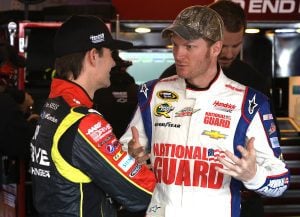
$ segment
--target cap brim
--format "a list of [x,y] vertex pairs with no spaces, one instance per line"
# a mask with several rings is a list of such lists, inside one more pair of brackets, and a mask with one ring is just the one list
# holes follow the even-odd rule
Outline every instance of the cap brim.
[[197,38],[193,37],[194,36],[193,31],[189,28],[185,26],[179,25],[175,25],[173,24],[163,30],[162,33],[162,37],[165,38],[166,38],[170,37],[171,33],[174,33],[186,40],[192,40]]
[[127,41],[117,40],[112,40],[111,43],[110,43],[107,45],[105,46],[104,44],[104,47],[107,47],[111,49],[120,50],[124,50],[131,49],[133,47],[133,43]]

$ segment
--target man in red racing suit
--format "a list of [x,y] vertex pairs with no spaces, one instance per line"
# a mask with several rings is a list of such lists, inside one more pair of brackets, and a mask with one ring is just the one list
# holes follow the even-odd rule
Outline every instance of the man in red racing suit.
[[[126,152],[122,150],[122,146],[113,133],[110,125],[99,113],[92,109],[92,98],[95,90],[109,84],[109,71],[114,65],[110,49],[115,43],[120,41],[113,40],[106,26],[100,19],[90,16],[73,16],[59,29],[56,44],[60,42],[62,35],[68,35],[67,40],[63,40],[65,48],[55,46],[58,57],[56,61],[57,75],[61,78],[53,78],[50,94],[43,107],[31,144],[31,164],[30,171],[32,175],[33,200],[39,216],[48,217],[64,217],[68,216],[77,217],[116,217],[115,201],[130,211],[137,211],[146,209],[150,201],[156,180],[153,173],[144,165],[140,164]],[[80,46],[84,43],[88,51],[83,48],[73,49],[78,45],[73,40],[77,37],[82,40]],[[77,70],[69,65],[77,65]],[[74,61],[73,58],[78,58],[82,61]],[[65,55],[70,51],[73,56]],[[92,37],[88,34],[97,34]],[[127,44],[122,44],[121,48]]]

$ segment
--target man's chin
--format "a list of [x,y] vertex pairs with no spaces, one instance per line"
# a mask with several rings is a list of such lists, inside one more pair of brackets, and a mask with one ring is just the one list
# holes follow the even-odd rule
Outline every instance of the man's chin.
[[176,72],[178,76],[182,78],[186,78],[187,74],[187,72],[182,70],[179,70]]
[[107,83],[103,84],[104,85],[100,88],[106,88],[110,87],[111,83],[109,80]]
[[227,62],[222,62],[220,61],[219,63],[222,69],[223,68],[224,69],[229,68],[232,62],[230,61],[231,62],[225,61]]

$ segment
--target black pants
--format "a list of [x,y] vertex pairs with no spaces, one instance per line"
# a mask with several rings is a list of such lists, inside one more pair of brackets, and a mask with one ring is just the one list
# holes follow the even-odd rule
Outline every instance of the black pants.
[[262,197],[254,193],[252,195],[242,198],[241,207],[241,213],[240,217],[264,217],[264,207]]

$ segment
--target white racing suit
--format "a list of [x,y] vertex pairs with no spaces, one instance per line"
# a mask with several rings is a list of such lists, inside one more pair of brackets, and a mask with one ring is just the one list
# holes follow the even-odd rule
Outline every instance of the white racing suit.
[[[153,81],[142,85],[139,94],[139,106],[126,132],[120,140],[125,146],[132,137],[130,126],[136,126],[139,131],[140,144],[146,144],[151,154],[151,163],[157,180],[157,184],[147,211],[147,217],[240,217],[240,190],[242,183],[248,189],[253,190],[262,195],[273,197],[279,196],[287,189],[289,182],[289,172],[282,160],[282,156],[273,117],[270,111],[268,99],[259,92],[238,83],[227,78],[221,70],[207,89],[197,89],[189,87],[184,80],[176,75],[159,81]],[[225,157],[224,150],[228,150],[241,157],[236,145],[246,145],[247,140],[255,136],[254,146],[256,151],[257,172],[252,180],[243,183],[227,175],[217,172],[215,167],[224,167],[216,160],[217,156]]]

